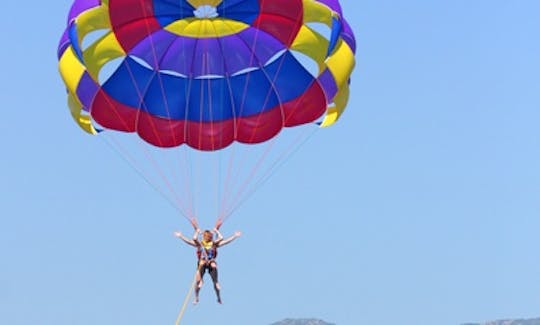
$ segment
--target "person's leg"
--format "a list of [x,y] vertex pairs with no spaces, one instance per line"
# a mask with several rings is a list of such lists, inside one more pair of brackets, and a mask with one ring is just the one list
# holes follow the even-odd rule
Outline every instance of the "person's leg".
[[198,266],[198,267],[195,278],[195,295],[193,303],[196,304],[199,302],[199,294],[201,287],[202,289],[203,281],[203,276],[205,272],[206,268],[205,262],[203,261],[199,261]]
[[211,277],[214,285],[214,289],[216,293],[218,303],[222,303],[220,292],[220,285],[218,281],[218,274],[217,265],[214,260],[210,263],[209,272]]

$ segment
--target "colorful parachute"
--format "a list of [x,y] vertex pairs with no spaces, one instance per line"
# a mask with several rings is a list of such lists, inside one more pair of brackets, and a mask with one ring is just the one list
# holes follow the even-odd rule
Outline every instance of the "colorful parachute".
[[243,143],[259,143],[274,137],[283,128],[314,122],[323,117],[321,126],[329,126],[337,120],[345,108],[349,94],[349,80],[354,64],[355,39],[337,0],[76,0],[68,16],[68,25],[58,48],[59,70],[67,88],[69,106],[74,119],[85,131],[95,134],[101,128],[127,132],[137,132],[142,139],[158,147],[172,147],[184,144],[203,151],[219,150],[235,141]]

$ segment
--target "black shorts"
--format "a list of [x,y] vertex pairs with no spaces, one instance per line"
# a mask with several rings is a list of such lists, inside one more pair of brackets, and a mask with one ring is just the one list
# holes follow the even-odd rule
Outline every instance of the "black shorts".
[[201,261],[199,260],[197,263],[197,268],[198,268],[201,275],[202,276],[206,271],[207,270],[210,272],[212,268],[211,265],[212,263],[216,263],[214,259],[206,261],[203,262],[205,262],[202,266],[200,265]]
[[214,261],[216,260],[207,260],[203,265],[199,266],[200,262],[199,260],[198,265],[198,270],[200,277],[201,281],[207,269],[211,277],[213,282],[216,283],[218,282],[218,274],[217,267],[212,267],[211,264],[216,262]]

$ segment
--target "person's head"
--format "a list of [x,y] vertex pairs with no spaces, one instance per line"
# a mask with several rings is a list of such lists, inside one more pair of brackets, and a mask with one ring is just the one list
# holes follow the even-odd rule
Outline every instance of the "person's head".
[[213,239],[213,233],[209,230],[205,230],[202,235],[203,240],[207,242],[212,241]]

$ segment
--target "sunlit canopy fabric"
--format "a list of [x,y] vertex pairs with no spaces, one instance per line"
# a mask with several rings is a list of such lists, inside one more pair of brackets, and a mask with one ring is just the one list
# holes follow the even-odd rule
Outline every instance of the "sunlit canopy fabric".
[[321,126],[330,126],[340,117],[348,101],[350,76],[354,67],[355,39],[338,2],[334,0],[95,0],[75,0],[69,14],[66,28],[58,47],[59,69],[67,89],[69,107],[76,122],[87,132],[97,134],[97,127],[126,132],[135,132],[144,140],[158,147],[172,147],[185,144],[200,150],[218,150],[236,141],[244,143],[260,143],[272,138],[284,128],[313,122],[322,118]]

